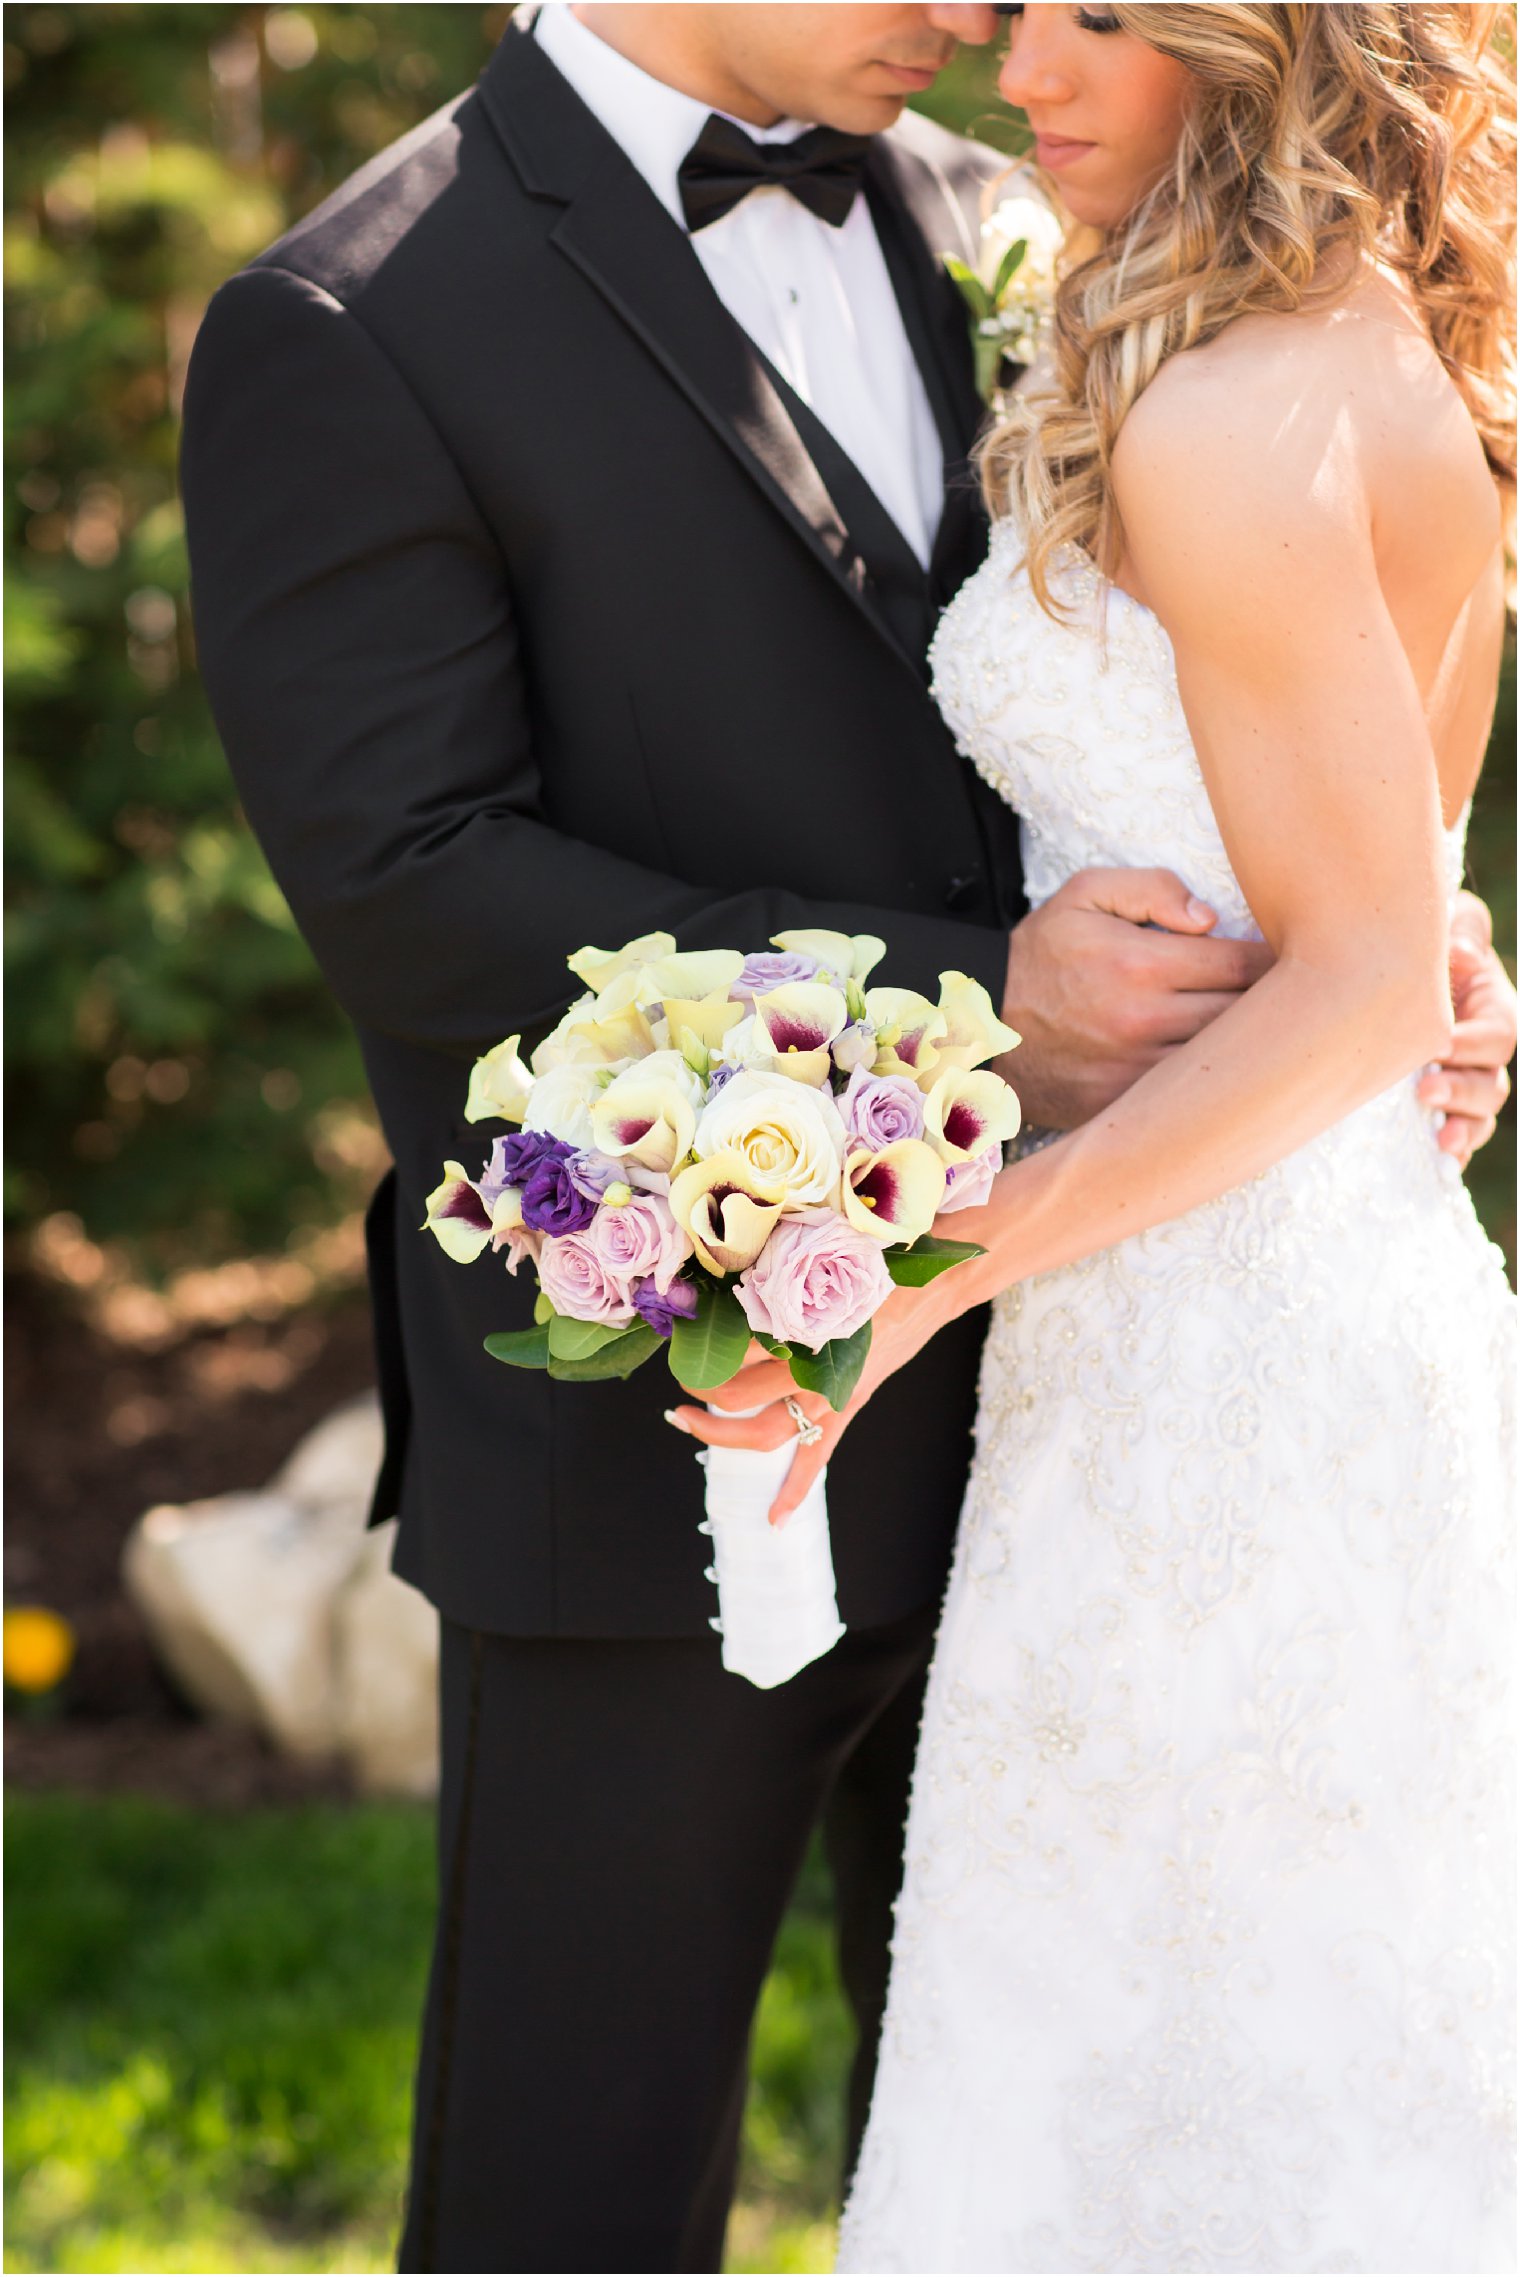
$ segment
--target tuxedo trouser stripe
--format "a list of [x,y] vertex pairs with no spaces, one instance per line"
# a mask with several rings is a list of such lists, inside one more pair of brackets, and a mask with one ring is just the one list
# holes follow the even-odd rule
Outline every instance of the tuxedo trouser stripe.
[[429,2121],[419,2229],[420,2269],[435,2270],[439,2267],[436,2242],[440,2170],[451,2067],[462,1941],[462,1924],[480,1706],[484,1635],[479,1629],[470,1630],[470,1668],[467,1725],[457,1824],[451,1862],[441,1973],[435,2082]]

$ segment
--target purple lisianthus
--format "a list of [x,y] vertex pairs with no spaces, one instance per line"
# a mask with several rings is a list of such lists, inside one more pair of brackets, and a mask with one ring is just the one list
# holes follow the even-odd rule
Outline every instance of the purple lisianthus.
[[748,1001],[781,987],[814,979],[820,971],[819,960],[802,953],[787,951],[762,951],[749,956],[729,989],[730,1001]]
[[723,1088],[739,1071],[736,1065],[720,1064],[712,1069],[707,1088],[706,1098],[708,1104],[720,1093]]
[[924,1128],[923,1096],[916,1085],[904,1077],[874,1077],[857,1065],[838,1104],[848,1131],[874,1153],[902,1140],[922,1138]]
[[580,1233],[590,1226],[597,1213],[598,1199],[585,1193],[577,1183],[572,1168],[574,1150],[558,1141],[551,1142],[556,1152],[543,1154],[520,1185],[523,1222],[531,1230],[557,1237]]
[[626,1166],[613,1157],[594,1149],[582,1149],[568,1155],[566,1162],[567,1175],[575,1189],[594,1204],[600,1202],[610,1184],[627,1179]]
[[675,1320],[695,1318],[697,1309],[697,1292],[693,1282],[676,1278],[662,1294],[652,1275],[635,1283],[632,1292],[632,1301],[642,1319],[667,1341],[671,1337]]
[[568,1144],[540,1131],[521,1131],[499,1136],[494,1140],[490,1159],[476,1188],[489,1208],[507,1187],[523,1188],[534,1171],[545,1161],[564,1161],[573,1151]]
[[995,1142],[968,1161],[946,1165],[946,1185],[939,1209],[939,1214],[982,1204],[986,1200],[994,1180],[1003,1164],[1003,1146]]

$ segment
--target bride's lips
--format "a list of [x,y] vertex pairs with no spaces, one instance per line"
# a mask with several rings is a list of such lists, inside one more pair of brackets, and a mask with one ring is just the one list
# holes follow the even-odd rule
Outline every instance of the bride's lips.
[[1092,142],[1037,134],[1035,145],[1036,161],[1042,166],[1054,171],[1073,163],[1098,146]]

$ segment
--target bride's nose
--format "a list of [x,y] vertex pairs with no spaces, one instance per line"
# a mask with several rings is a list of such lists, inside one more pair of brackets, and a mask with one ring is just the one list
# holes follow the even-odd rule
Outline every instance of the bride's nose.
[[1042,17],[1054,18],[1061,12],[1056,9],[1031,8],[1016,24],[998,80],[998,91],[1006,102],[1018,109],[1059,105],[1071,100],[1077,91],[1075,75],[1062,61],[1059,29],[1053,23],[1048,31],[1038,20]]

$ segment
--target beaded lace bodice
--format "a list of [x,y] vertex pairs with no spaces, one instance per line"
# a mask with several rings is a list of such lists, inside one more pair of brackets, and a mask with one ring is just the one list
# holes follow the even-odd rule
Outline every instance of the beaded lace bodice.
[[[1512,2270],[1513,1738],[1506,1698],[1513,1632],[1514,1315],[1502,1268],[1409,1077],[1252,1181],[1198,1210],[999,1297],[984,1352],[974,1460],[924,1712],[875,2101],[841,2236],[840,2269],[858,2271]],[[1160,621],[1084,564],[1060,572],[1054,590],[1081,612],[1064,628],[1037,606],[1008,524],[945,616],[932,646],[936,696],[965,753],[1020,814],[1032,903],[1086,865],[1165,866],[1216,909],[1225,935],[1256,931],[1215,826]],[[1449,833],[1452,890],[1461,876],[1462,827]]]
[[[1054,573],[1052,592],[1078,613],[1070,628],[1058,625],[1039,606],[1022,565],[1022,539],[1015,521],[996,522],[987,561],[945,610],[932,645],[933,693],[963,752],[1020,816],[1027,896],[1035,907],[1083,866],[1162,867],[1174,870],[1220,915],[1219,933],[1230,938],[1261,937],[1222,844],[1177,689],[1171,640],[1154,613],[1083,560],[1069,560]],[[1448,834],[1451,892],[1461,884],[1466,812]]]

